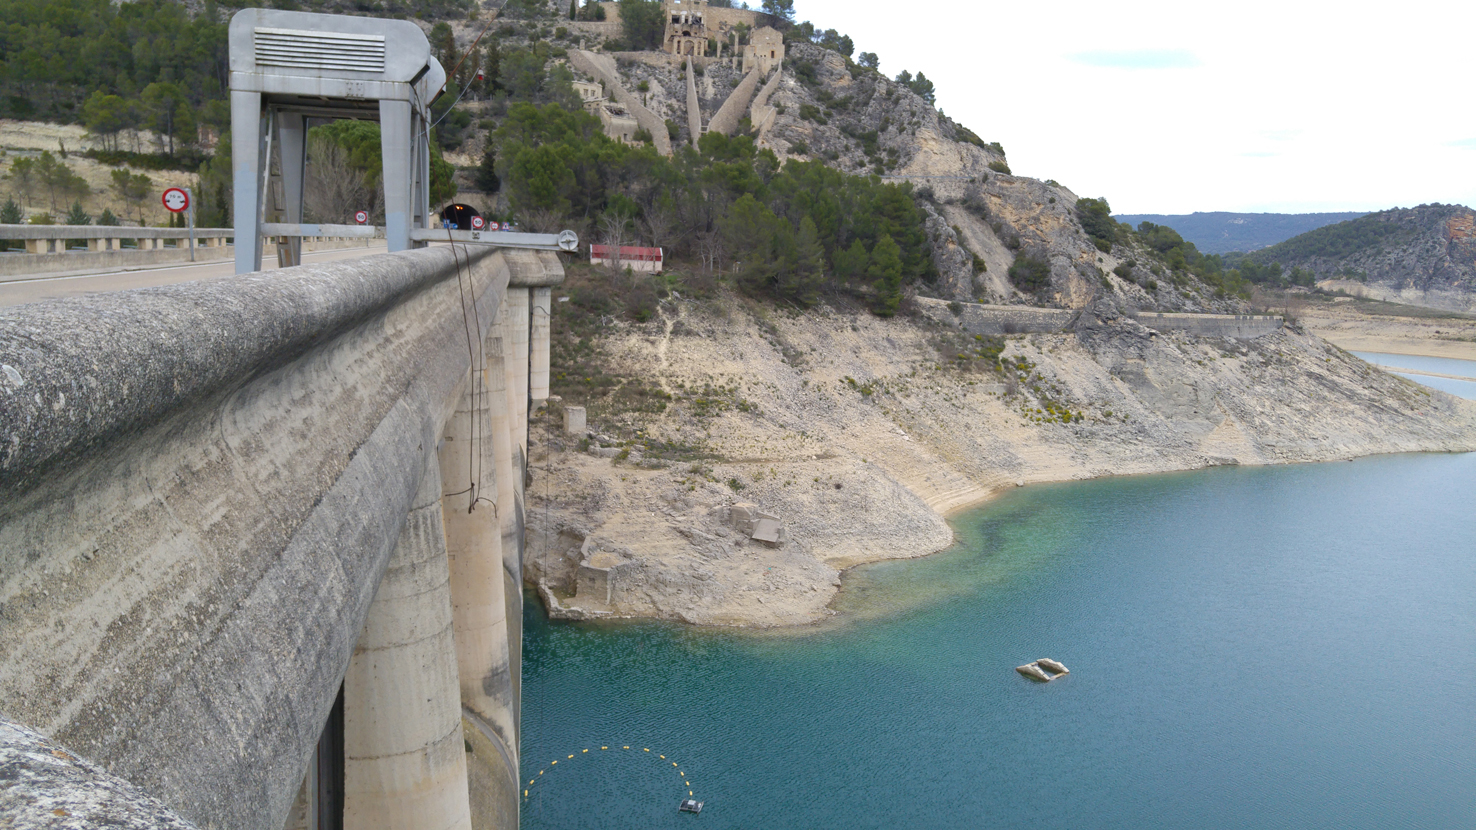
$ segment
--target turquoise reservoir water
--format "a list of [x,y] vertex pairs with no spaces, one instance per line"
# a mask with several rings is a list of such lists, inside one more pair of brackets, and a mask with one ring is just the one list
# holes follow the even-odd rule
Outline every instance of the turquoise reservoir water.
[[[1476,824],[1476,456],[1387,456],[1353,462],[1273,468],[1237,468],[1023,488],[958,521],[958,548],[923,560],[879,564],[847,575],[837,624],[796,634],[758,635],[661,624],[550,624],[530,596],[524,669],[523,757],[524,828],[830,828],[1449,828]],[[1047,685],[1026,681],[1012,667],[1041,656],[1063,661],[1073,672]],[[707,805],[699,819],[675,812],[685,784]]]

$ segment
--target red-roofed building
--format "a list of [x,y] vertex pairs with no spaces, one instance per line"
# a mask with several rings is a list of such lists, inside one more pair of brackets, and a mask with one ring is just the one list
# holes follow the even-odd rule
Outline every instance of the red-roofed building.
[[590,249],[590,264],[605,264],[622,269],[628,267],[637,272],[661,273],[663,265],[663,249],[656,247],[621,246],[617,256],[614,246],[591,244]]

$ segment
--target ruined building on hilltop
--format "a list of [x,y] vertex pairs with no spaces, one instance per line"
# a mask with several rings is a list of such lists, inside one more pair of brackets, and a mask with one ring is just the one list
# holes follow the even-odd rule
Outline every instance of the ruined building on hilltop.
[[662,4],[666,20],[663,50],[673,55],[702,57],[706,56],[709,37],[707,27],[708,0],[667,0]]

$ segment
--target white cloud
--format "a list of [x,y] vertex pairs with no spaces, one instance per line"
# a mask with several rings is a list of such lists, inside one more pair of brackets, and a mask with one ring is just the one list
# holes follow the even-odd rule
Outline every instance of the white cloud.
[[1473,139],[1469,109],[1445,79],[1468,77],[1469,33],[1476,29],[1476,5],[1420,0],[1374,9],[1281,0],[1245,0],[1238,4],[1188,4],[1163,0],[1111,4],[1074,0],[1043,4],[928,3],[910,6],[866,0],[797,0],[797,16],[853,36],[858,51],[876,51],[887,74],[923,70],[936,86],[939,106],[988,141],[1001,141],[1016,173],[1059,180],[1081,195],[1106,196],[1117,211],[1178,213],[1199,210],[1365,210],[1438,201],[1476,205],[1476,177],[1470,176]]

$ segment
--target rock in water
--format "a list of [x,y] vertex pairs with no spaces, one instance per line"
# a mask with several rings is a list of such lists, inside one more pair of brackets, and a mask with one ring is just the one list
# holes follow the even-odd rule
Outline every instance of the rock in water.
[[1069,673],[1069,670],[1061,663],[1048,658],[1043,658],[1034,662],[1041,667],[1057,675]]
[[1047,682],[1051,680],[1052,676],[1048,674],[1035,663],[1032,663],[1021,666],[1015,668],[1017,672],[1030,679],[1042,682]]

